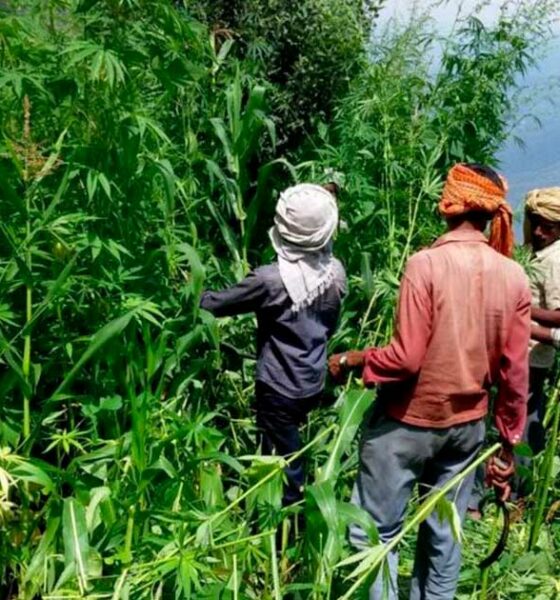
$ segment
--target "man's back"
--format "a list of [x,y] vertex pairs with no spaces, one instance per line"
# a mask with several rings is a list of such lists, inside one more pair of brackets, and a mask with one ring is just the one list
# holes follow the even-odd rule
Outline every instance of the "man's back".
[[[365,385],[382,384],[379,409],[365,428],[360,450],[360,466],[352,498],[353,503],[367,511],[375,522],[381,543],[393,542],[402,530],[410,497],[417,482],[422,495],[430,490],[448,488],[447,498],[454,504],[459,522],[465,517],[475,471],[466,472],[484,444],[488,387],[497,382],[499,390],[493,409],[502,444],[499,460],[491,460],[488,469],[489,482],[499,489],[500,499],[506,501],[513,462],[511,446],[519,442],[526,420],[531,299],[528,282],[519,266],[506,258],[513,254],[512,212],[505,198],[507,189],[506,181],[490,168],[479,164],[456,164],[449,170],[438,207],[450,231],[430,248],[411,257],[401,282],[397,323],[392,341],[386,347],[347,352],[330,360],[330,371],[336,376],[346,367],[362,366]],[[409,598],[454,598],[460,571],[461,549],[450,524],[433,513],[419,527]],[[398,557],[392,545],[388,547],[388,564],[392,598],[398,598]],[[386,596],[383,579],[378,575],[369,591],[370,600],[383,600]],[[368,542],[365,530],[354,524],[349,537],[357,548]],[[488,241],[482,233],[490,220]],[[453,487],[453,480],[460,477],[462,483]]]
[[[390,346],[376,353],[374,359],[378,366],[386,362],[388,376],[376,382],[401,382],[384,388],[382,396],[390,396],[386,411],[393,417],[409,424],[427,427],[447,427],[483,417],[487,411],[489,386],[505,379],[512,384],[511,391],[520,398],[526,395],[526,377],[513,375],[513,382],[507,369],[508,353],[515,352],[517,364],[523,363],[529,334],[530,295],[527,278],[520,266],[491,249],[482,233],[474,231],[452,231],[439,239],[431,248],[419,252],[410,259],[403,280],[399,312],[398,332]],[[395,359],[409,371],[408,375],[394,371]]]

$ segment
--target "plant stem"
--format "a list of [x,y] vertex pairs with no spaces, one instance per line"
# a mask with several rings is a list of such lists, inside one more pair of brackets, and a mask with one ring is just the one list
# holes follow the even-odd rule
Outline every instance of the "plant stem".
[[221,544],[215,545],[213,547],[214,550],[220,550],[237,545],[244,544],[266,537],[273,533],[276,531],[271,529],[260,533],[226,542]]
[[532,519],[528,546],[528,550],[531,551],[536,547],[544,519],[544,515],[549,493],[553,478],[554,464],[554,460],[558,444],[558,438],[560,430],[560,403],[558,403],[558,393],[559,389],[557,385],[551,401],[554,407],[553,420],[550,434],[550,438],[542,464],[538,487],[536,497],[536,504]]
[[234,554],[233,557],[233,593],[234,599],[232,600],[238,600],[238,575],[237,558],[237,554]]
[[[29,379],[31,363],[31,335],[30,332],[24,336],[24,348],[22,366],[22,371],[25,381],[29,386],[30,382]],[[24,390],[23,399],[23,437],[26,441],[30,435],[30,397],[26,390]],[[32,291],[29,285],[26,288],[26,325],[28,325],[32,318]],[[30,261],[30,257],[28,260],[28,268]]]
[[132,560],[132,552],[131,552],[133,537],[134,528],[135,506],[130,506],[125,537],[125,542],[123,563],[126,564],[130,563]]
[[[481,588],[479,598],[481,600],[486,600],[488,591],[489,568],[488,567],[482,570],[481,579]],[[488,546],[490,551],[493,547],[496,536],[498,529],[499,513],[494,520],[493,523]]]
[[127,575],[128,573],[128,569],[125,569],[120,576],[116,583],[113,594],[111,598],[111,600],[120,600],[121,596],[121,591],[126,580]]
[[[22,371],[26,387],[23,393],[23,439],[28,440],[31,431],[30,422],[30,396],[27,391],[31,389],[30,379],[31,363],[31,329],[30,326],[27,333],[24,337],[24,346],[22,362]],[[32,321],[32,289],[31,284],[29,281],[26,285],[25,295],[26,311],[26,329]],[[31,236],[30,193],[26,192],[26,236],[28,240]],[[28,244],[25,251],[26,257],[26,265],[29,274],[32,272],[32,263],[31,250]]]
[[245,243],[246,230],[245,225],[245,215],[243,205],[243,199],[241,193],[238,193],[237,198],[238,210],[240,215],[243,215],[239,219],[240,234],[241,244],[241,258],[242,262],[243,274],[246,275],[249,270],[248,259],[247,246]]
[[[230,503],[227,507],[211,516],[206,522],[209,525],[214,523],[223,517],[260,487],[277,475],[279,471],[283,470],[283,465],[273,469],[266,475],[247,490]],[[305,446],[295,453],[288,459],[285,462],[289,464],[298,458],[327,435],[335,428],[334,423],[327,428],[323,430],[320,434]],[[192,535],[186,540],[185,544],[189,544],[196,539],[196,535]]]
[[[211,516],[206,522],[209,526],[224,516],[256,490],[272,478],[277,475],[279,471],[283,470],[284,464],[273,469],[266,475],[233,501],[227,507]],[[289,464],[298,458],[316,444],[334,429],[334,423],[325,429],[305,446],[291,456],[285,462]],[[128,521],[125,548],[125,556],[131,556],[130,552],[132,543],[133,513],[131,513]],[[180,548],[177,548],[160,562],[162,563],[168,562],[175,559]],[[196,540],[196,534],[186,539],[184,543],[185,547]],[[146,565],[139,565],[135,565],[139,569]],[[261,537],[262,534],[254,537]],[[281,595],[276,597],[280,599]],[[278,565],[276,563],[276,570]]]
[[276,531],[270,533],[270,544],[271,562],[273,582],[274,596],[274,600],[281,600],[282,597],[280,587],[280,580],[279,575],[277,555],[276,548]]
[[[23,127],[23,142],[24,150],[23,159],[24,163],[23,176],[23,180],[25,192],[25,218],[26,238],[28,241],[25,247],[25,261],[28,273],[32,273],[31,240],[31,218],[30,214],[31,206],[31,193],[29,184],[30,176],[30,153],[32,148],[30,119],[31,109],[29,98],[26,94],[23,103],[24,122]],[[25,441],[30,437],[30,398],[28,392],[30,388],[30,383],[29,378],[31,366],[31,331],[30,328],[24,338],[24,348],[22,362],[22,372],[26,387],[23,392],[23,437]],[[32,319],[32,293],[31,282],[27,279],[25,299],[26,307],[26,326],[29,325]]]

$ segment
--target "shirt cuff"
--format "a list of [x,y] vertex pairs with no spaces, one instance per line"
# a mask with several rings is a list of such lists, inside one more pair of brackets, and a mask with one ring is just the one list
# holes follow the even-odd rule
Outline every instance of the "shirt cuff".
[[552,328],[550,331],[551,336],[552,344],[555,348],[560,348],[560,328]]

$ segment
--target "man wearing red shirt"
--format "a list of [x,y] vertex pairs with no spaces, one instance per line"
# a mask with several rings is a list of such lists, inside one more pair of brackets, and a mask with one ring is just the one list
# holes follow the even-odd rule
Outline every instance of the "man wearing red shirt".
[[[501,470],[497,461],[491,461],[488,471],[490,482],[500,488],[504,499],[509,493],[508,477],[513,473],[512,446],[521,440],[526,418],[531,297],[528,281],[521,267],[509,258],[512,250],[511,210],[505,200],[506,184],[492,169],[478,165],[458,164],[450,170],[439,207],[450,230],[430,248],[416,253],[408,262],[401,283],[396,328],[389,346],[335,355],[329,361],[330,374],[339,381],[349,369],[360,369],[366,387],[381,384],[374,414],[365,429],[360,452],[361,464],[352,500],[372,515],[382,541],[387,542],[400,532],[412,489],[418,482],[421,494],[442,486],[473,461],[483,444],[490,386],[499,386],[494,408],[495,422],[504,446],[500,457],[508,466]],[[453,538],[451,527],[433,514],[419,528],[410,600],[453,600],[460,567],[460,546]],[[465,514],[474,476],[470,476],[449,494],[462,519]],[[397,599],[397,553],[388,557],[391,580],[389,599]],[[367,536],[359,526],[350,529],[351,542],[358,547],[368,546]],[[370,600],[386,598],[379,577],[370,590]],[[490,239],[482,233],[491,218]]]

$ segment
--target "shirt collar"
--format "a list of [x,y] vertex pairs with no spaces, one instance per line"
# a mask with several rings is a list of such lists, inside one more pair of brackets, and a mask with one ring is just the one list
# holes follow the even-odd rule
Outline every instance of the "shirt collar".
[[535,251],[535,256],[540,260],[552,255],[560,251],[560,239],[554,242],[541,250]]
[[486,237],[482,232],[475,230],[452,230],[439,237],[431,247],[438,247],[447,243],[456,242],[470,242],[489,243]]

